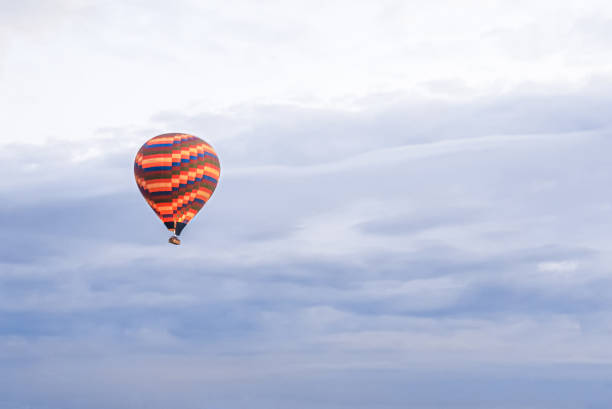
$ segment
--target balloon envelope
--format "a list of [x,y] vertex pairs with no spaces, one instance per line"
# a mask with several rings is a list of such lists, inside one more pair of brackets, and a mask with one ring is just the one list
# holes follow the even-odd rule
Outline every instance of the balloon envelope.
[[142,146],[136,156],[134,163],[134,171],[136,182],[143,196],[147,202],[169,230],[178,236],[209,199],[216,187],[220,176],[220,165],[217,154],[209,144],[196,136],[180,133],[168,133],[153,137]]

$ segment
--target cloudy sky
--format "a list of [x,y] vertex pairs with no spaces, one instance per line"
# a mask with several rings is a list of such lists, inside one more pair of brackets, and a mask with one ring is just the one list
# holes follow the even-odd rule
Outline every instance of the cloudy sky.
[[[0,1],[0,192],[0,220],[5,232],[0,252],[0,409],[232,409],[309,408],[418,409],[605,409],[612,400],[612,161],[612,52],[612,4],[608,1],[295,1]],[[134,154],[146,139],[164,132],[186,132],[205,138],[219,153],[223,172],[215,195],[184,232],[181,247],[167,245],[167,231],[139,195],[132,172]]]

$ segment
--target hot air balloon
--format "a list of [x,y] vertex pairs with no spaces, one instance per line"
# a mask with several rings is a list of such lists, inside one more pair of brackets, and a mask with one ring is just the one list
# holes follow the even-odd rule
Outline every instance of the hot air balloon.
[[220,164],[216,153],[210,144],[195,136],[181,133],[168,133],[153,137],[142,146],[136,155],[134,163],[134,171],[136,182],[141,193],[146,201],[172,234],[168,242],[176,245],[180,244],[179,236],[185,227],[202,208],[214,192],[220,176]]

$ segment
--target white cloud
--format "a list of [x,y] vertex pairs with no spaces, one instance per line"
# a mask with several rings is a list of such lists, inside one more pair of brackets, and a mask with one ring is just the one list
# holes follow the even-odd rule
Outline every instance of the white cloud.
[[[444,86],[444,95],[463,98],[502,92],[524,83],[554,84],[565,87],[582,83],[594,75],[609,75],[612,61],[600,32],[612,14],[612,8],[606,2],[486,2],[475,1],[461,2],[438,1],[426,3],[333,1],[317,6],[307,1],[253,3],[244,1],[225,3],[208,2],[132,3],[60,2],[42,9],[37,6],[15,8],[5,22],[2,60],[0,110],[3,114],[3,141],[25,140],[38,141],[52,137],[88,140],[96,129],[107,126],[148,125],[150,117],[161,110],[177,110],[187,113],[224,109],[232,105],[265,101],[290,102],[319,106],[351,107],[358,98],[377,93],[401,92],[419,95],[431,93],[431,84],[460,83],[460,88]],[[554,4],[554,19],[549,13]]]
[[572,272],[576,271],[579,265],[576,261],[562,261],[560,262],[545,262],[539,263],[537,267],[539,271],[547,272],[551,272],[556,273],[554,272],[563,273]]

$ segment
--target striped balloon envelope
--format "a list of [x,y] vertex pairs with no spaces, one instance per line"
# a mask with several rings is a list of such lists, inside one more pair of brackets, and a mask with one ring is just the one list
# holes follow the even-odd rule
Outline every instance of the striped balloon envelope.
[[168,133],[153,137],[142,146],[136,155],[134,163],[134,171],[136,182],[140,191],[147,202],[169,230],[175,234],[168,241],[175,244],[180,244],[178,237],[185,227],[202,208],[212,195],[217,185],[220,174],[220,165],[218,157],[211,145],[196,136],[180,133]]

